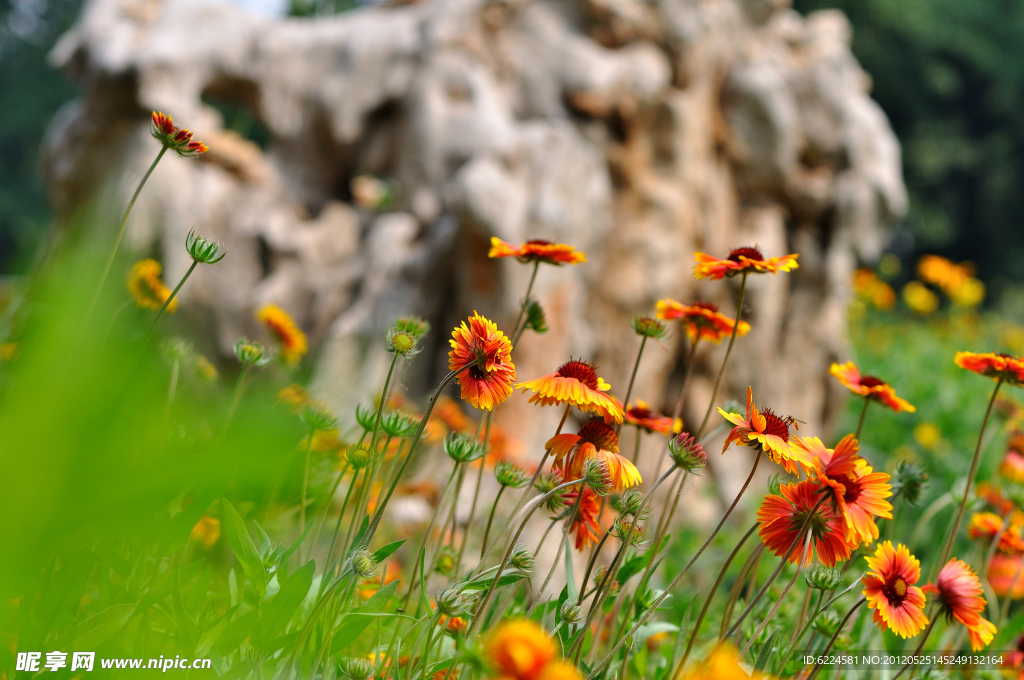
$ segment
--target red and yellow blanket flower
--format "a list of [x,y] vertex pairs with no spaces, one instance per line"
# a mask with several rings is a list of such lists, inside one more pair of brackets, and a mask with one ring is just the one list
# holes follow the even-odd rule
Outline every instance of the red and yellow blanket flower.
[[806,480],[798,483],[784,484],[780,487],[780,495],[768,494],[757,511],[757,518],[760,525],[759,534],[763,543],[777,556],[782,557],[788,552],[795,542],[799,543],[788,559],[791,564],[799,561],[804,552],[803,544],[809,531],[811,538],[810,549],[806,552],[805,564],[809,564],[816,554],[821,563],[830,567],[841,561],[848,559],[851,553],[851,546],[845,539],[843,519],[828,503],[819,503],[822,497],[822,486],[812,481]]
[[[159,310],[171,295],[171,291],[164,283],[160,276],[162,272],[162,265],[154,259],[144,259],[135,263],[130,271],[127,284],[130,292],[138,306],[146,309]],[[176,298],[171,300],[166,311],[172,313],[176,311],[178,302]]]
[[614,398],[606,394],[610,387],[603,379],[598,376],[593,365],[585,361],[571,359],[558,368],[556,372],[529,381],[518,383],[515,387],[534,392],[528,401],[543,406],[570,404],[585,412],[594,413],[604,418],[608,422],[613,421],[621,423],[624,416],[622,408]]
[[780,271],[785,272],[798,268],[797,254],[792,254],[780,257],[765,258],[757,246],[739,248],[731,251],[726,259],[719,259],[704,253],[695,253],[696,264],[694,270],[694,279],[721,279],[743,273],[768,273],[775,274]]
[[558,658],[556,643],[538,623],[524,619],[514,619],[502,623],[489,635],[484,644],[484,654],[493,671],[492,677],[502,680],[579,680],[583,677],[574,666]]
[[869,375],[861,375],[855,364],[851,361],[843,365],[832,363],[830,370],[831,375],[835,377],[847,388],[856,394],[884,405],[896,412],[916,412],[916,407],[896,395],[895,390],[887,383],[876,377]]
[[795,473],[812,464],[811,456],[804,451],[789,446],[790,426],[796,424],[792,417],[780,417],[768,409],[758,410],[752,398],[752,390],[748,386],[746,417],[736,413],[729,413],[718,407],[719,413],[735,426],[726,438],[722,452],[723,454],[734,441],[737,445],[762,448],[773,462],[782,464],[787,473]]
[[844,437],[834,449],[827,449],[818,438],[804,438],[793,441],[792,448],[805,450],[814,460],[808,474],[831,490],[833,504],[844,520],[846,541],[855,547],[874,542],[879,537],[879,530],[874,517],[891,519],[893,506],[887,500],[892,494],[889,474],[874,471],[868,463],[857,455],[859,451],[858,443],[852,434]]
[[173,123],[171,116],[154,111],[151,116],[151,135],[167,148],[174,150],[177,154],[183,157],[191,157],[207,152],[210,148],[198,140],[192,141],[193,134],[190,130],[176,127]]
[[582,475],[584,464],[591,458],[602,459],[606,464],[610,474],[614,493],[619,493],[626,489],[642,483],[641,475],[633,463],[619,454],[618,436],[614,429],[607,424],[600,418],[596,418],[583,425],[576,434],[559,434],[549,440],[545,446],[555,455],[554,467],[565,471],[566,480],[579,479]]
[[941,569],[935,584],[928,583],[921,589],[926,593],[934,593],[937,597],[941,610],[949,620],[955,619],[967,628],[973,652],[979,651],[992,642],[997,631],[996,626],[981,616],[985,609],[987,602],[983,595],[983,589],[979,578],[969,565],[959,559],[953,558]]
[[287,365],[296,365],[308,351],[307,338],[288,313],[275,304],[267,304],[257,311],[256,318],[275,336],[281,347],[281,356]]
[[462,399],[477,408],[488,410],[505,401],[513,391],[513,385],[516,379],[516,370],[511,358],[512,344],[508,338],[493,322],[475,312],[467,324],[464,320],[461,325],[454,328],[450,342],[449,367],[451,371],[462,371],[458,376]]
[[886,541],[878,546],[873,556],[865,556],[869,566],[868,574],[861,580],[864,586],[863,594],[869,607],[874,610],[874,621],[879,628],[890,630],[904,639],[915,636],[929,623],[924,611],[926,600],[923,590],[915,585],[920,577],[920,564],[918,559],[911,555],[907,547],[900,543],[895,549],[890,541]]
[[[699,301],[686,306],[668,297],[656,302],[656,317],[663,320],[680,320],[691,343],[701,340],[709,340],[717,344],[724,338],[731,336],[737,321],[720,313],[715,304]],[[736,331],[737,336],[746,335],[750,329],[749,323],[741,320]]]
[[1024,381],[1024,360],[1005,354],[988,353],[956,352],[955,363],[960,367],[982,375],[1014,385],[1021,385]]
[[573,265],[585,262],[586,258],[585,254],[568,245],[538,239],[530,240],[517,247],[496,237],[491,237],[491,247],[488,253],[488,258],[496,258],[515,257],[522,263],[542,262],[555,265],[569,264]]
[[644,429],[649,433],[655,432],[667,435],[673,431],[674,422],[671,417],[665,416],[650,408],[646,402],[638,400],[636,404],[626,409],[624,415],[625,422]]
[[584,485],[567,490],[564,498],[569,509],[576,503],[577,494],[583,494],[570,527],[569,534],[574,536],[575,547],[578,551],[582,551],[597,540],[601,532],[600,520],[601,516],[601,497],[588,486]]
[[1022,528],[1024,528],[1024,514],[1019,511],[1014,511],[1009,518],[1009,524],[1004,531],[1004,519],[995,513],[987,512],[976,513],[972,514],[967,531],[969,538],[974,539],[984,538],[993,540],[997,535],[1001,536],[997,547],[1001,552],[1009,554],[1024,554],[1024,537],[1022,537]]

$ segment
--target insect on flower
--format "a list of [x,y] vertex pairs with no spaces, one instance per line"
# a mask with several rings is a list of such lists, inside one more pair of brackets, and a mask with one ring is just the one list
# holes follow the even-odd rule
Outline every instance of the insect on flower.
[[736,413],[729,413],[718,407],[719,413],[735,426],[725,440],[722,453],[726,451],[731,443],[735,442],[740,446],[761,447],[773,462],[781,463],[787,472],[794,473],[800,468],[805,469],[812,464],[810,455],[799,449],[795,449],[789,445],[790,427],[796,425],[796,419],[790,416],[780,416],[768,409],[758,410],[752,398],[752,389],[748,387],[747,397],[746,418]]

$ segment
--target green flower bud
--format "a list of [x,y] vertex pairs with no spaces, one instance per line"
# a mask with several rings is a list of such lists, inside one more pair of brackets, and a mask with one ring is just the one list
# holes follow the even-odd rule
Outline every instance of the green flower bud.
[[527,573],[533,569],[535,562],[534,556],[528,547],[522,544],[516,544],[510,558],[510,563],[514,568]]
[[449,577],[454,576],[458,566],[456,562],[457,556],[456,552],[449,546],[444,546],[441,550],[433,567],[436,572]]
[[[618,512],[623,515],[630,515],[634,516],[639,512],[644,500],[644,494],[636,490],[630,490],[621,495],[613,496],[611,500],[612,507]],[[650,517],[654,509],[648,504],[644,509],[640,519],[646,519]]]
[[495,465],[494,474],[499,484],[504,487],[509,487],[515,489],[520,488],[526,484],[528,480],[528,476],[524,470],[515,464],[508,461],[502,460]]
[[820,565],[804,573],[804,577],[805,581],[809,587],[824,590],[836,590],[844,581],[844,576],[842,570],[834,568],[825,567]]
[[633,529],[634,518],[627,516],[621,516],[616,520],[611,533],[623,541],[630,540],[631,545],[635,546],[645,543],[647,539],[647,530],[645,526],[638,524]]
[[340,674],[349,680],[371,680],[375,673],[375,669],[372,663],[366,658],[346,658],[341,660],[339,666]]
[[676,466],[694,474],[699,474],[699,470],[707,465],[707,453],[701,444],[697,442],[693,436],[686,432],[682,432],[668,440],[668,444],[671,457]]
[[376,410],[371,407],[364,408],[360,405],[356,405],[355,416],[358,423],[365,431],[370,432],[374,430],[376,417]]
[[918,463],[907,460],[901,460],[897,462],[891,482],[893,497],[900,496],[904,502],[911,506],[916,506],[919,502],[922,494],[927,485],[929,477],[925,471]]
[[590,458],[584,464],[582,475],[585,484],[591,488],[598,496],[606,496],[610,494],[614,488],[614,483],[608,466],[606,460],[595,458]]
[[482,443],[476,440],[473,436],[465,434],[452,432],[445,437],[444,443],[444,447],[447,454],[451,459],[459,463],[465,463],[473,461],[483,456],[487,450]]
[[609,575],[607,565],[602,565],[595,571],[594,583],[599,586],[605,582],[606,578],[610,578],[612,580],[607,584],[608,596],[614,596],[619,591],[620,586],[613,575]]
[[348,462],[354,469],[359,470],[367,467],[374,461],[374,456],[367,446],[363,445],[361,446],[355,446],[348,449],[346,455]]
[[391,412],[383,417],[381,423],[381,429],[387,434],[392,437],[405,438],[412,436],[418,427],[419,421],[399,412]]
[[582,618],[582,610],[579,604],[572,600],[568,600],[561,605],[560,614],[562,620],[570,624],[579,622]]
[[410,332],[399,330],[393,324],[388,331],[386,337],[385,349],[389,352],[395,353],[406,358],[411,358],[423,350],[418,346],[417,337]]
[[399,332],[407,333],[417,340],[430,331],[430,323],[419,317],[412,316],[399,318],[395,323],[395,329]]
[[785,480],[785,476],[781,473],[776,473],[769,477],[767,486],[769,494],[776,495],[780,495],[781,491],[781,486]]
[[188,234],[186,240],[186,250],[195,262],[202,264],[214,264],[220,261],[226,256],[226,252],[217,241],[196,236],[193,228]]
[[[539,475],[533,487],[543,496],[550,492],[562,483],[562,476],[556,471],[548,471]],[[568,494],[572,492],[568,488],[554,494],[544,502],[544,507],[551,513],[557,514],[564,510],[568,501]]]
[[827,609],[816,617],[812,626],[818,633],[826,637],[831,637],[834,633],[839,621],[839,615],[832,609]]
[[469,603],[468,599],[463,595],[459,585],[454,584],[445,587],[439,590],[436,595],[438,611],[448,617],[459,617],[467,611]]
[[377,569],[378,564],[376,559],[372,553],[364,549],[361,549],[356,551],[351,559],[353,570],[358,577],[367,578],[374,576]]
[[337,428],[338,424],[337,420],[330,412],[324,404],[312,403],[304,406],[300,412],[300,418],[304,424],[312,430],[332,430]]
[[267,350],[263,344],[257,341],[252,341],[244,338],[237,341],[233,347],[235,355],[242,364],[249,365],[263,366],[271,362],[273,358],[273,353]]
[[667,325],[662,321],[651,317],[640,315],[632,317],[631,324],[637,335],[648,338],[657,339],[661,339],[665,337],[667,333]]
[[527,308],[525,327],[539,334],[544,334],[549,330],[547,325],[545,312],[539,302],[532,300]]

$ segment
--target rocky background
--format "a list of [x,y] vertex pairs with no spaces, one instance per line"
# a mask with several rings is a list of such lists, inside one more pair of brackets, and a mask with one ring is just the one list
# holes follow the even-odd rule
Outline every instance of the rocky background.
[[[734,313],[735,283],[693,281],[692,264],[696,249],[723,256],[734,246],[758,244],[768,256],[799,252],[801,268],[792,274],[752,278],[744,316],[754,328],[740,341],[727,377],[726,396],[740,398],[751,383],[759,401],[805,421],[802,432],[825,434],[841,399],[826,371],[831,360],[845,360],[845,308],[855,263],[875,257],[906,207],[899,146],[849,48],[850,26],[839,12],[797,15],[784,0],[428,0],[380,5],[318,19],[273,19],[234,6],[194,0],[93,0],[50,57],[82,86],[82,97],[52,121],[45,167],[59,213],[68,216],[98,191],[119,207],[159,148],[148,132],[149,110],[167,111],[212,148],[200,161],[167,158],[158,166],[129,223],[128,244],[139,255],[159,256],[171,282],[190,264],[182,245],[189,229],[225,242],[229,255],[219,266],[199,269],[182,292],[183,312],[228,355],[235,338],[259,335],[253,308],[276,301],[311,335],[314,391],[331,400],[348,419],[355,401],[379,389],[390,357],[381,350],[385,328],[399,314],[420,314],[435,326],[426,350],[402,374],[410,398],[420,398],[445,372],[448,330],[475,309],[511,327],[528,280],[529,266],[485,258],[491,235],[516,243],[538,237],[573,244],[589,256],[584,266],[541,269],[534,291],[548,313],[550,332],[525,336],[515,351],[520,380],[550,372],[571,356],[592,359],[621,398],[640,342],[628,324],[634,313],[652,313],[657,298],[707,299]],[[685,371],[686,339],[680,334],[648,347],[633,394],[671,412]],[[550,436],[560,414],[530,406],[518,393],[497,415],[534,452]],[[724,348],[707,345],[699,351],[686,422],[700,422]],[[227,129],[214,99],[246,112],[266,133],[255,142]],[[747,471],[742,457],[712,457],[724,479]],[[376,181],[384,180],[389,196],[379,205]],[[649,462],[661,445],[651,437]]]

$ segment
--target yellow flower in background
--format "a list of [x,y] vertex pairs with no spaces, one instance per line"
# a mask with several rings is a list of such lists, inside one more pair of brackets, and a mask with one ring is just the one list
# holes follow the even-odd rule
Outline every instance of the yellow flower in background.
[[198,376],[206,382],[212,382],[217,379],[219,374],[215,366],[205,357],[201,355],[196,358],[195,365],[195,369]]
[[984,284],[979,280],[972,277],[963,282],[963,284],[950,294],[950,298],[956,305],[966,307],[974,307],[981,303],[984,299],[986,290]]
[[[160,277],[162,270],[161,264],[154,259],[148,258],[134,264],[129,274],[128,281],[128,288],[138,306],[146,309],[159,310],[171,295],[171,291],[164,283]],[[172,313],[176,311],[178,300],[173,298],[165,311]]]
[[221,532],[221,525],[219,519],[207,516],[203,516],[193,528],[190,535],[190,539],[206,548],[210,548],[216,543],[220,536]]
[[941,433],[938,427],[932,423],[928,422],[922,422],[917,425],[914,430],[914,437],[918,444],[926,449],[931,449],[938,445],[942,438]]
[[767,679],[771,677],[754,671],[752,675],[742,667],[735,649],[728,645],[723,645],[712,652],[710,657],[701,664],[683,674],[682,680],[752,680]]
[[904,301],[910,309],[920,314],[930,314],[938,308],[939,304],[939,299],[934,293],[923,284],[918,281],[911,281],[904,286],[902,293]]
[[973,307],[981,303],[985,296],[985,287],[983,283],[974,277],[974,266],[969,263],[956,264],[945,258],[935,255],[925,255],[918,261],[917,273],[920,280],[938,287],[958,306]]
[[871,268],[861,268],[854,273],[854,291],[859,297],[878,309],[887,310],[895,306],[897,299],[896,293],[889,284],[881,280]]
[[281,344],[281,356],[288,365],[295,365],[308,351],[307,337],[298,327],[290,315],[275,304],[267,304],[256,313],[256,318],[270,330]]

